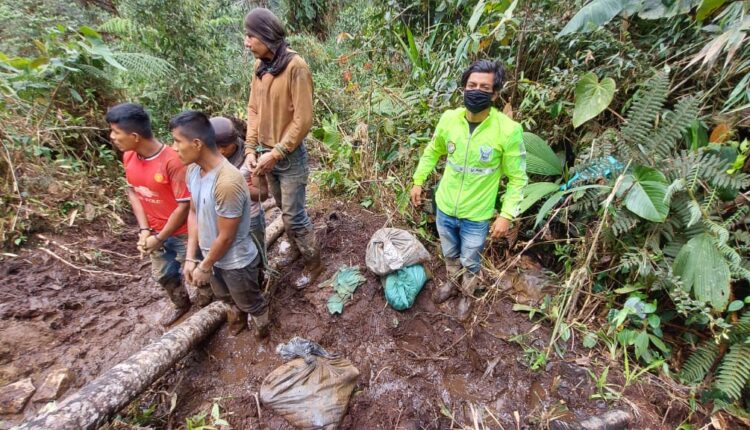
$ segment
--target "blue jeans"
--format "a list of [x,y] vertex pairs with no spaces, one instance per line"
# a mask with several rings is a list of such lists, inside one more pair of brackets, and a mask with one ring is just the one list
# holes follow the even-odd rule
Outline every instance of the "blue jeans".
[[436,222],[444,257],[449,258],[460,258],[461,265],[471,273],[478,273],[481,267],[481,255],[489,229],[490,221],[473,221],[452,217],[444,213],[438,209],[437,213]]
[[181,279],[181,266],[185,259],[186,251],[187,234],[182,235],[172,236],[165,241],[164,240],[162,249],[153,252],[150,255],[152,266],[152,273],[153,277],[159,284],[164,285],[172,279]]
[[306,189],[309,174],[308,155],[303,141],[297,149],[290,153],[286,159],[280,160],[266,176],[271,193],[282,212],[282,218],[287,232],[291,232],[300,237],[313,230],[313,225],[305,209]]

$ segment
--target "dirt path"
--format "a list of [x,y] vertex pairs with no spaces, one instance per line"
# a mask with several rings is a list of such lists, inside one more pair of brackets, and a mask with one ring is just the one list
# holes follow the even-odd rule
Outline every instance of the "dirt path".
[[[325,306],[331,290],[312,287],[300,292],[280,286],[272,300],[273,326],[270,336],[259,343],[248,331],[231,338],[224,327],[165,376],[139,403],[144,409],[159,398],[159,410],[166,414],[172,398],[176,407],[167,418],[150,424],[155,428],[184,428],[185,418],[210,409],[212,400],[218,397],[230,423],[237,429],[292,429],[290,425],[265,407],[259,420],[254,396],[265,376],[283,362],[273,350],[294,336],[306,337],[350,359],[361,373],[342,429],[445,429],[472,423],[477,416],[490,428],[543,428],[551,418],[580,419],[618,406],[631,411],[625,401],[610,403],[589,398],[597,390],[585,367],[575,364],[575,357],[546,363],[538,372],[528,369],[529,350],[543,348],[548,331],[528,320],[527,315],[511,311],[512,303],[500,300],[482,314],[481,321],[473,325],[462,325],[451,316],[455,300],[436,308],[429,297],[436,281],[430,281],[412,309],[401,313],[386,306],[379,280],[369,272],[366,281],[340,316],[329,316]],[[163,333],[156,321],[166,302],[148,277],[149,266],[133,254],[133,234],[117,235],[101,230],[56,239],[70,248],[94,253],[96,267],[117,272],[142,274],[135,278],[85,274],[66,266],[42,251],[32,249],[2,263],[3,288],[0,292],[0,386],[29,375],[37,386],[51,368],[68,367],[75,373],[78,387]],[[368,239],[387,220],[356,206],[327,201],[312,212],[328,267],[321,279],[327,279],[342,265],[358,265],[364,269],[364,252]],[[641,416],[637,428],[662,428],[661,416],[670,405],[666,396],[658,397],[653,389],[638,387],[627,392]],[[76,256],[53,244],[45,245],[71,259]],[[41,406],[30,403],[24,412],[29,417]],[[436,260],[432,267],[437,278],[445,275]],[[288,271],[291,277],[302,268],[299,263]],[[5,416],[6,423],[16,421],[22,416]],[[510,338],[521,339],[527,352],[517,343]],[[283,238],[276,246],[285,247]]]

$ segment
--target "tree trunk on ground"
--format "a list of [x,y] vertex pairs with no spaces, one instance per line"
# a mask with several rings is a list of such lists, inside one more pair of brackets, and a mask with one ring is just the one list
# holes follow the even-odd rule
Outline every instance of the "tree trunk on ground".
[[95,429],[104,423],[159,378],[179,360],[220,326],[226,317],[226,306],[220,302],[215,302],[196,313],[179,325],[163,335],[159,340],[149,345],[123,362],[117,365],[86,385],[78,392],[62,401],[54,411],[33,418],[20,426],[18,430],[52,430]]
[[266,228],[266,236],[265,234],[266,247],[270,248],[273,243],[284,233],[284,226],[283,221],[281,215],[270,224]]

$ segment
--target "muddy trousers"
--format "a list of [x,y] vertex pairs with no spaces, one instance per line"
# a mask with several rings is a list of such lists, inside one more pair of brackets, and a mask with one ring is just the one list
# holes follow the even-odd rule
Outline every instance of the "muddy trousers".
[[313,232],[313,225],[305,208],[306,196],[306,187],[309,174],[308,156],[304,142],[284,159],[278,162],[267,176],[270,191],[282,213],[285,230],[291,246],[295,248],[299,247],[300,238],[304,237]]
[[175,307],[182,309],[190,306],[190,302],[187,290],[183,284],[180,268],[185,259],[187,235],[179,235],[170,237],[164,242],[162,248],[150,254],[152,266],[152,276],[165,291]]
[[490,220],[482,221],[473,221],[465,219],[461,219],[450,216],[438,209],[436,220],[436,224],[444,257],[449,258],[459,258],[462,266],[468,271],[472,273],[479,273],[481,266],[481,255],[489,229]]
[[226,303],[233,304],[242,311],[254,316],[258,316],[264,313],[267,308],[267,303],[262,294],[259,282],[259,275],[260,257],[257,255],[253,262],[241,269],[222,269],[214,266],[212,277],[210,281],[211,287],[216,297],[220,300]]

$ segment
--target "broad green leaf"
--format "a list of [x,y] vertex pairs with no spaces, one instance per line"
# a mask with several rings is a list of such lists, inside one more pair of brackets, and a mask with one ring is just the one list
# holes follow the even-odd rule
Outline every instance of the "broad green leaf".
[[728,312],[734,312],[739,310],[743,308],[744,306],[744,302],[740,300],[736,300],[729,304],[729,305],[727,309]]
[[338,294],[333,294],[329,299],[327,303],[327,308],[329,313],[333,315],[336,314],[341,314],[343,311],[344,303],[342,299]]
[[635,350],[636,357],[639,358],[646,355],[648,350],[649,340],[648,335],[646,331],[640,331],[634,340]]
[[469,31],[473,33],[475,30],[479,20],[483,14],[485,5],[485,0],[480,0],[476,5],[474,9],[471,17],[468,23]]
[[663,352],[663,353],[668,354],[670,351],[669,347],[658,337],[653,335],[649,335],[649,338],[652,344],[654,344],[657,348]]
[[581,32],[588,32],[608,23],[624,9],[631,0],[594,0],[578,11],[558,34],[557,37],[572,33]]
[[638,14],[639,17],[645,19],[655,19],[670,18],[682,14],[686,14],[702,0],[673,0],[669,1],[659,0],[644,0]]
[[587,332],[583,339],[583,346],[587,348],[593,348],[597,343],[597,339],[598,341],[596,334],[591,332]]
[[661,321],[660,317],[657,315],[651,314],[653,315],[649,315],[648,320],[649,326],[651,326],[651,328],[659,328]]
[[719,251],[708,233],[703,233],[692,238],[682,247],[673,264],[674,273],[679,276],[685,289],[693,294],[696,299],[710,303],[715,310],[723,311],[727,306],[730,290],[730,271],[726,261]]
[[574,128],[578,127],[582,124],[600,114],[612,101],[616,88],[615,81],[611,78],[605,78],[600,82],[595,74],[590,72],[584,75],[577,84],[575,90],[575,103],[572,121]]
[[558,191],[549,198],[540,209],[537,215],[535,223],[534,228],[538,227],[541,222],[552,209],[559,201],[565,193],[562,191]]
[[649,167],[640,166],[635,168],[631,174],[626,176],[623,185],[623,189],[629,190],[625,199],[625,205],[630,211],[644,219],[654,222],[663,222],[668,214],[669,210],[669,206],[665,203],[665,198],[667,190],[667,181],[665,176],[657,170]]
[[99,39],[101,39],[101,34],[92,28],[87,26],[83,26],[78,29],[81,34],[88,38]]
[[702,21],[713,13],[717,9],[727,2],[725,0],[703,0],[698,8],[696,12],[696,17],[695,17],[697,21]]
[[550,176],[555,175],[562,175],[562,164],[560,160],[544,140],[534,134],[526,131],[523,135],[523,141],[526,151],[526,168],[528,173]]
[[560,326],[560,339],[564,342],[568,341],[570,339],[571,331],[569,326],[564,322],[562,322]]
[[531,183],[524,188],[523,195],[523,199],[519,206],[521,214],[525,212],[538,201],[552,193],[559,190],[560,186],[558,184],[547,182],[540,182],[536,183]]

